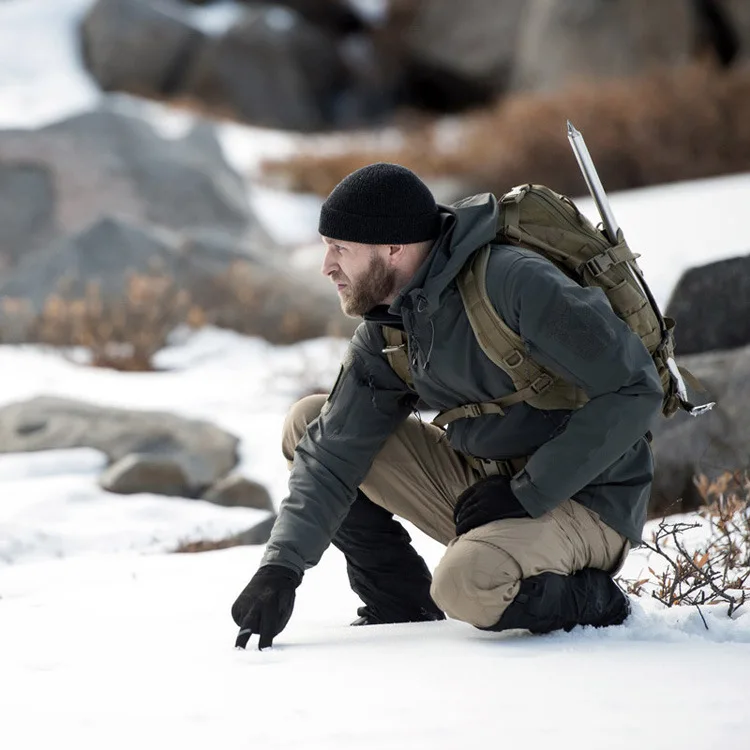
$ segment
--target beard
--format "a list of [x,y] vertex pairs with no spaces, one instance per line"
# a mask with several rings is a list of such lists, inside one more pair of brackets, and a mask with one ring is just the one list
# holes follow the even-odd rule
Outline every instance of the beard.
[[341,307],[346,316],[355,318],[362,316],[376,306],[383,303],[394,291],[396,278],[396,271],[389,268],[383,259],[374,252],[368,267],[357,280],[348,280],[348,286],[340,293]]

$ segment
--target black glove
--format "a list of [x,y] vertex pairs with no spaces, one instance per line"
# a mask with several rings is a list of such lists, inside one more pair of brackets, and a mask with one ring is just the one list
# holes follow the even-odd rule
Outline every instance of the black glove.
[[232,617],[240,629],[235,646],[241,648],[245,648],[249,639],[252,634],[259,634],[259,650],[271,646],[273,640],[286,626],[291,616],[295,598],[295,591],[302,579],[302,575],[284,566],[269,564],[259,568],[232,606]]
[[510,479],[501,475],[495,475],[481,479],[472,485],[459,496],[454,511],[454,519],[457,535],[461,535],[473,529],[493,521],[515,518],[530,517],[510,488]]

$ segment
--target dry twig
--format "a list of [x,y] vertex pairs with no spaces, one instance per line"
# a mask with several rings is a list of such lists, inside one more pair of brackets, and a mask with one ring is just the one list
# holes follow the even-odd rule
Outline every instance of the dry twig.
[[[652,566],[648,568],[649,576],[636,579],[617,579],[629,594],[640,596],[648,593],[666,606],[690,605],[697,607],[706,628],[708,627],[700,607],[704,605],[726,604],[728,617],[734,615],[750,598],[750,475],[746,472],[724,473],[712,482],[704,475],[697,477],[695,483],[708,505],[696,512],[696,521],[671,523],[662,520],[645,547],[666,565],[662,571],[657,573]],[[691,545],[685,533],[705,526],[707,534],[703,541]]]

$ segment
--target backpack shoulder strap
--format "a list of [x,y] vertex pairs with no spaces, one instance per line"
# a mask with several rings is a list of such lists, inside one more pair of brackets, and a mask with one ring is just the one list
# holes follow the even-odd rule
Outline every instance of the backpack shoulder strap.
[[456,419],[476,417],[486,414],[504,414],[504,409],[517,403],[524,402],[541,409],[575,409],[587,400],[584,394],[538,364],[527,355],[522,339],[500,317],[489,298],[486,281],[487,266],[492,247],[488,245],[477,252],[462,270],[457,278],[457,283],[469,321],[478,343],[487,357],[510,377],[516,389],[514,393],[488,402],[464,405],[442,412],[432,422],[442,428]]
[[412,386],[412,380],[409,367],[408,344],[406,333],[398,329],[387,326],[381,326],[386,345],[382,352],[385,354],[389,364],[396,373],[407,385]]
[[487,357],[510,376],[516,389],[515,393],[501,399],[503,406],[509,406],[539,394],[546,390],[552,383],[552,379],[545,369],[528,357],[522,339],[504,322],[495,309],[489,298],[486,281],[486,273],[492,245],[487,245],[477,252],[473,260],[464,267],[457,280],[458,287],[471,325],[480,346]]

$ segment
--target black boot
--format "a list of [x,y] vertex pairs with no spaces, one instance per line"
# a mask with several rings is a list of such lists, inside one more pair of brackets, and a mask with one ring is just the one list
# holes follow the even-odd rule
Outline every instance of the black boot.
[[431,598],[429,591],[432,579],[429,569],[411,545],[411,538],[401,524],[396,521],[391,513],[372,503],[360,490],[356,499],[333,539],[333,545],[345,555],[349,580],[353,591],[360,597],[365,606],[358,609],[359,618],[351,624],[356,625],[425,621],[446,619],[444,615]]
[[[376,618],[367,606],[362,606],[357,609],[358,618],[349,624],[353,626],[358,626],[380,624],[387,624]],[[429,611],[425,610],[421,610],[417,618],[413,617],[408,620],[397,620],[400,622],[434,621],[445,619],[445,615],[439,610]]]
[[551,573],[543,573],[523,580],[517,595],[496,624],[486,630],[499,631],[518,628],[527,629],[534,633],[546,633],[560,629],[569,631],[577,625],[589,625],[600,627],[621,624],[630,613],[629,600],[607,572],[598,569],[586,568],[572,575],[562,575]]

